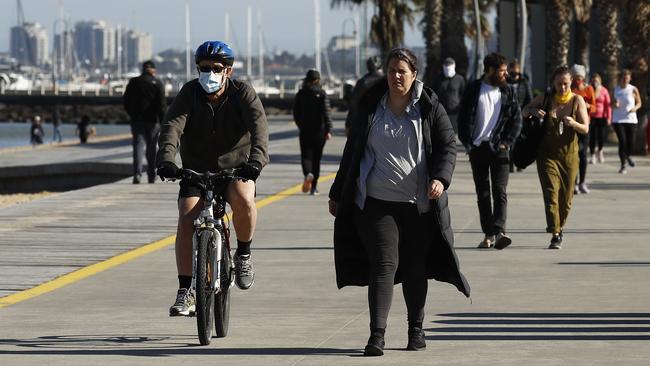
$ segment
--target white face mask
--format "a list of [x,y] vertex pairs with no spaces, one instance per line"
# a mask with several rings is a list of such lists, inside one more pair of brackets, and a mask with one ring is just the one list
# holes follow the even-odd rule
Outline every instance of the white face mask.
[[454,76],[456,74],[455,69],[455,65],[451,64],[453,65],[443,65],[443,74],[446,76],[444,77],[450,78]]
[[198,80],[202,87],[207,93],[211,94],[216,92],[222,88],[223,84],[225,70],[220,74],[216,74],[212,71],[208,72],[199,72],[199,76]]

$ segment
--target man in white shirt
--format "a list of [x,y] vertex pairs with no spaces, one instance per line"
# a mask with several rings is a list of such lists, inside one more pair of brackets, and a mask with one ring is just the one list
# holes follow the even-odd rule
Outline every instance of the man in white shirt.
[[491,53],[483,60],[485,72],[483,77],[468,84],[464,93],[458,120],[459,138],[469,155],[478,199],[478,205],[482,230],[485,235],[478,248],[490,248],[503,249],[513,242],[506,234],[507,196],[506,190],[509,176],[509,150],[514,143],[521,129],[522,120],[516,94],[506,80],[507,68],[506,57],[496,53]]

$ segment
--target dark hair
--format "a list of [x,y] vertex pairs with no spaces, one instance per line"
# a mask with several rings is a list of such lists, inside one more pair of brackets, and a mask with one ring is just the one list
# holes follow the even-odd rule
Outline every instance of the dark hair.
[[502,55],[498,53],[490,53],[484,58],[483,63],[485,71],[486,71],[491,67],[496,70],[497,69],[501,66],[507,64],[507,59]]
[[556,92],[554,86],[554,81],[557,76],[563,75],[567,74],[571,76],[571,73],[569,67],[565,65],[556,68],[553,72],[550,79],[551,90],[554,95]]
[[620,81],[622,80],[624,76],[629,75],[631,76],[632,74],[630,70],[628,69],[623,69],[619,72],[618,76],[618,80]]
[[591,76],[591,80],[596,79],[594,78],[598,78],[602,83],[602,77],[598,72],[594,72]]
[[388,70],[388,65],[390,61],[394,58],[404,61],[408,64],[411,71],[416,72],[418,63],[417,58],[414,53],[410,50],[406,48],[395,48],[389,52],[386,58],[385,63],[385,70]]
[[153,61],[149,60],[147,61],[145,61],[142,65],[142,69],[143,73],[146,69],[155,69],[156,67]]

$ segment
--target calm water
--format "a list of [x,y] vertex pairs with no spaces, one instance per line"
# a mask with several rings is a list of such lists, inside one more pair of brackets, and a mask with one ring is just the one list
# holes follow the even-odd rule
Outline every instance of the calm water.
[[[26,123],[0,122],[0,148],[12,147],[30,145],[30,131],[31,123]],[[97,132],[97,136],[104,136],[118,134],[130,133],[130,127],[126,124],[122,125],[102,124],[90,125],[95,128]],[[75,140],[79,138],[75,134],[76,124],[71,124],[65,123],[60,126],[64,141]],[[53,128],[51,124],[47,123],[43,125],[44,133],[44,143],[48,143],[52,142]]]

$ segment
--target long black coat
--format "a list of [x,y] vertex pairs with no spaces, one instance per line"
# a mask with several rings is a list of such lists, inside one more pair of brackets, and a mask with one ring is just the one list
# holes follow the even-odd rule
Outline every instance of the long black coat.
[[[370,126],[377,104],[389,88],[385,79],[369,90],[360,103],[361,111],[358,118],[353,124],[353,128],[346,144],[338,172],[329,194],[330,199],[338,203],[334,231],[334,242],[337,283],[339,288],[350,285],[367,286],[369,281],[369,267],[368,256],[358,235],[353,215],[355,206],[356,181],[359,175],[361,161],[368,137]],[[422,117],[422,128],[429,178],[441,180],[446,190],[450,185],[456,158],[456,152],[454,132],[444,109],[431,89],[425,88],[418,102]],[[427,263],[427,278],[450,283],[469,298],[470,290],[468,282],[459,270],[458,260],[453,248],[453,234],[447,196],[445,191],[440,198],[431,202],[435,220],[432,224],[436,232],[433,242],[422,244],[431,246]],[[398,267],[395,283],[401,283],[400,271]]]

